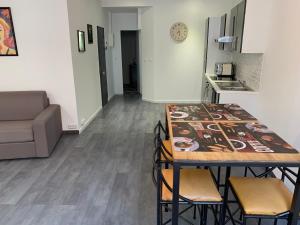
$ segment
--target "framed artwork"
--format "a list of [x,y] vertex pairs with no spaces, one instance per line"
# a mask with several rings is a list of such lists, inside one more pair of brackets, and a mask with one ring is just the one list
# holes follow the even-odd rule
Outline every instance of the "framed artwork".
[[78,30],[77,32],[78,42],[78,51],[80,52],[84,52],[86,51],[85,46],[85,32],[83,31]]
[[12,10],[8,7],[0,7],[0,56],[18,56],[18,53],[16,40],[13,23],[11,11]]
[[88,38],[88,43],[91,44],[93,43],[93,26],[89,24],[87,24],[87,28]]

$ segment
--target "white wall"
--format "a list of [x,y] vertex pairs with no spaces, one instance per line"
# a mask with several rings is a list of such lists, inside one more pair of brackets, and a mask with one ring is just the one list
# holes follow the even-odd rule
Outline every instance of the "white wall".
[[112,14],[112,30],[114,37],[114,45],[112,49],[112,63],[113,67],[112,70],[113,76],[113,80],[114,94],[123,94],[123,81],[122,62],[121,41],[121,31],[124,30],[136,30],[138,29],[137,12],[115,12],[113,13]]
[[153,21],[154,11],[153,7],[149,7],[141,9],[141,30],[139,33],[140,58],[140,78],[142,98],[147,101],[153,101],[154,89],[154,65],[153,61],[154,47],[154,26]]
[[[201,98],[201,85],[203,61],[203,56],[205,32],[205,19],[210,16],[219,16],[225,11],[230,9],[241,0],[226,0],[222,1],[218,0],[162,0],[145,1],[127,0],[117,1],[103,0],[102,1],[104,7],[114,7],[119,9],[123,7],[140,8],[141,17],[140,46],[141,86],[143,99],[155,102],[199,102]],[[184,42],[179,44],[172,41],[169,34],[169,31],[172,24],[179,21],[186,23],[189,28],[189,38]],[[114,93],[119,94],[123,93],[121,74],[121,60],[115,56],[121,56],[120,52],[113,48],[113,55]],[[119,44],[118,38],[119,34],[115,37],[115,43]],[[114,33],[119,33],[119,28]],[[126,23],[126,19],[121,21]]]
[[300,108],[300,103],[299,98],[300,94],[300,90],[299,86],[300,82],[300,69],[299,65],[300,53],[298,45],[300,33],[298,21],[300,21],[300,16],[299,12],[300,8],[300,0],[291,0],[287,5],[285,1],[279,0],[273,0],[273,11],[272,25],[269,31],[270,36],[267,42],[267,48],[265,53],[261,81],[261,88],[259,100],[261,111],[261,120],[268,125],[296,148],[300,150],[300,134],[299,130],[300,124],[299,116]]
[[[209,1],[205,0],[170,0],[158,1],[154,1],[153,12],[153,23],[147,22],[148,26],[153,26],[153,44],[149,40],[151,36],[147,37],[147,40],[143,40],[145,46],[149,42],[148,48],[154,48],[153,58],[146,56],[142,51],[142,59],[143,63],[150,67],[152,64],[153,73],[153,86],[147,87],[153,93],[143,94],[144,99],[156,102],[199,102],[201,99],[201,83],[203,68],[203,57],[205,33],[205,19],[210,16],[219,15],[226,10],[232,7],[238,0],[231,0],[223,1],[213,0]],[[170,38],[169,31],[172,24],[179,21],[186,23],[189,29],[189,34],[187,40],[182,43],[176,43]],[[146,83],[145,77],[150,79],[151,75],[143,73],[145,70],[142,69],[142,81],[148,85],[152,85],[151,83]],[[145,28],[142,17],[142,33]]]
[[143,7],[152,6],[154,0],[112,0],[101,0],[103,7]]
[[105,27],[106,29],[105,34],[106,38],[105,36],[108,46],[106,52],[106,67],[107,73],[108,93],[108,97],[109,101],[114,95],[113,82],[113,74],[112,53],[112,49],[109,45],[108,43],[109,39],[109,35],[113,34],[112,33],[112,23],[111,25],[112,15],[109,9],[104,8],[104,11],[106,15]]
[[34,0],[18,1],[20,0],[1,0],[1,6],[8,6],[12,8],[12,13],[15,29],[19,53],[19,57],[1,57],[0,60],[0,91],[7,91],[32,90],[45,90],[50,98],[50,102],[60,104],[62,108],[63,129],[67,130],[69,125],[73,125],[77,126],[78,121],[72,66],[72,62],[70,46],[67,6],[66,0],[50,0],[46,1]]
[[[90,121],[102,107],[101,90],[98,53],[97,34],[97,26],[104,27],[106,31],[105,23],[106,14],[101,6],[100,0],[68,0],[68,8],[69,16],[70,32],[72,51],[73,66],[78,113],[78,119],[79,129],[81,129],[87,125]],[[81,30],[85,31],[86,41],[86,52],[82,53],[78,52],[77,30]],[[93,44],[88,44],[87,37],[87,24],[93,25],[93,34],[94,40]]]

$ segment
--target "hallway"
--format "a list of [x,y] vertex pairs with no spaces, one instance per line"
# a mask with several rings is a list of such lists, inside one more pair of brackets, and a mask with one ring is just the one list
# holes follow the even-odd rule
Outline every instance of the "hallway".
[[123,97],[114,97],[111,101],[101,112],[84,133],[79,136],[75,135],[65,135],[50,158],[46,159],[17,160],[0,162],[0,225],[107,225],[113,224],[136,225],[150,225],[155,223],[155,204],[156,200],[155,189],[151,179],[151,175],[153,144],[153,129],[155,122],[163,118],[164,109],[163,105],[143,102],[137,97],[133,96]]

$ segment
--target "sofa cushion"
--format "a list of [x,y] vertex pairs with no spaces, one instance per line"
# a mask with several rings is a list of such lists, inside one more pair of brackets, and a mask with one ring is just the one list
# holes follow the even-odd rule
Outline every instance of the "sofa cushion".
[[22,91],[18,92],[0,92],[0,121],[4,121],[27,120],[32,120],[47,107],[49,104],[46,92],[42,91]]
[[14,143],[29,142],[33,141],[33,137],[32,122],[34,121],[29,120],[27,121],[0,121],[0,144],[7,143]]

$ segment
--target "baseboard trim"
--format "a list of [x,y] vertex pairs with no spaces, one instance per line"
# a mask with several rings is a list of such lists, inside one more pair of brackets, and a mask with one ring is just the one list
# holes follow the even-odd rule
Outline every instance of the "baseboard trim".
[[108,98],[108,102],[113,98],[116,96],[114,95],[113,95]]
[[103,107],[99,107],[90,117],[85,123],[85,124],[81,126],[79,130],[79,134],[81,134],[90,124],[95,118],[102,108]]
[[201,103],[201,100],[157,100],[142,98],[143,101],[154,103],[192,103],[196,104]]
[[79,130],[64,130],[62,133],[63,135],[74,134],[79,134]]

